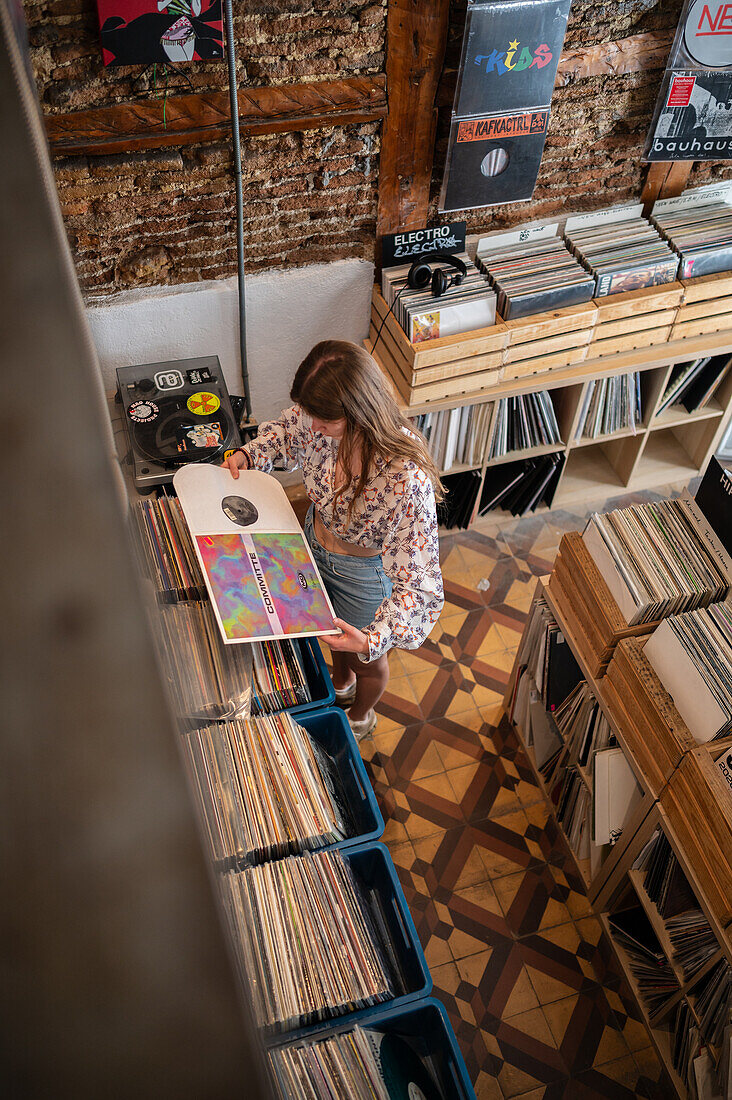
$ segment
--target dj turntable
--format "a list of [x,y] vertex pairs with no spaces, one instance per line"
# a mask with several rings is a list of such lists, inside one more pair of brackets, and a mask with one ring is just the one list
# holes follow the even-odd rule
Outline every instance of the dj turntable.
[[186,463],[207,461],[221,463],[229,452],[240,446],[241,440],[220,363],[216,356],[127,367],[117,369],[118,391],[132,454],[135,484],[140,490],[171,481],[175,470]]

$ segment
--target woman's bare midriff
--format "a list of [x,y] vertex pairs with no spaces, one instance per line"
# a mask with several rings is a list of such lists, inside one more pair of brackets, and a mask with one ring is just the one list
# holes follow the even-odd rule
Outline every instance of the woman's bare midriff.
[[377,557],[381,552],[378,548],[358,546],[338,538],[325,528],[318,513],[314,508],[314,533],[321,546],[332,553],[363,557]]

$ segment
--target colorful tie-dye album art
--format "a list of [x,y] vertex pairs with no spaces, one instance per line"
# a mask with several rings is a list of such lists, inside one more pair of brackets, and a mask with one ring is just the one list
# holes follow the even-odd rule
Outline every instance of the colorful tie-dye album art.
[[239,642],[260,639],[314,635],[334,632],[334,614],[302,533],[253,533],[248,534],[205,534],[196,536],[196,543],[226,642]]

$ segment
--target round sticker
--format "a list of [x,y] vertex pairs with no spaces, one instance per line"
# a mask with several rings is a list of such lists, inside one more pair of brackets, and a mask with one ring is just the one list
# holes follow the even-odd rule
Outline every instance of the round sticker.
[[704,0],[695,0],[689,8],[684,27],[684,43],[689,54],[694,61],[703,66],[716,69],[728,69],[732,64],[732,10],[727,2],[704,2]]
[[153,420],[159,415],[159,408],[157,404],[151,401],[140,400],[132,403],[129,407],[128,413],[131,419],[138,423],[145,423]]
[[193,413],[197,415],[206,416],[216,412],[220,407],[220,399],[216,394],[205,391],[200,391],[195,393],[188,398],[187,405],[188,409]]

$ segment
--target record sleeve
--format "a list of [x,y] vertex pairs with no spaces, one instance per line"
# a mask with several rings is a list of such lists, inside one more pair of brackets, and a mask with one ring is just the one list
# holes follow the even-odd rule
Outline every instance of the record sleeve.
[[533,193],[544,147],[550,110],[542,110],[506,115],[493,115],[469,120],[453,119],[440,201],[440,210],[449,211],[488,206],[530,199]]
[[487,3],[476,3],[468,8],[459,82],[454,105],[454,115],[461,117],[520,110],[550,103],[569,13],[571,0],[494,0]]

